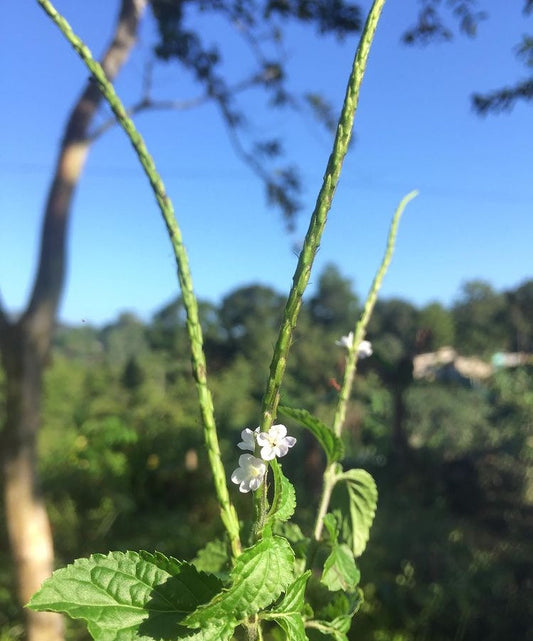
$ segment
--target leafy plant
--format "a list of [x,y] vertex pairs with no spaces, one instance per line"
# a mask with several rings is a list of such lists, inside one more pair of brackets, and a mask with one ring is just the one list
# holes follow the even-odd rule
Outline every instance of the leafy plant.
[[[373,2],[356,54],[332,151],[283,313],[270,367],[259,427],[241,431],[239,465],[230,476],[242,494],[253,493],[253,523],[241,523],[228,489],[207,375],[198,303],[193,293],[188,261],[171,203],[152,158],[114,90],[90,52],[48,0],[37,0],[83,59],[132,144],[147,175],[166,224],[175,253],[193,369],[204,431],[204,439],[226,539],[210,542],[191,564],[154,552],[112,552],[83,559],[55,572],[28,603],[33,610],[62,612],[85,621],[93,638],[99,641],[128,641],[132,639],[189,639],[193,641],[230,640],[238,627],[250,641],[261,638],[271,629],[277,629],[289,640],[304,641],[310,629],[343,641],[361,602],[360,574],[356,561],[366,547],[377,504],[377,487],[368,472],[360,469],[343,469],[342,431],[358,358],[372,353],[364,336],[384,273],[390,262],[400,216],[414,192],[403,198],[393,218],[387,248],[361,315],[352,332],[338,342],[346,352],[346,367],[331,427],[304,410],[278,405],[292,336],[349,142],[366,62],[384,0]],[[314,435],[328,459],[323,479],[323,490],[313,535],[307,538],[291,520],[296,510],[296,492],[291,482],[284,474],[278,459],[286,456],[297,442],[284,425],[274,423],[278,413],[297,421]],[[349,519],[330,509],[333,488],[344,484],[349,496]],[[123,381],[133,394],[142,382],[141,370],[126,358]],[[130,437],[120,423],[112,424],[113,439]]]

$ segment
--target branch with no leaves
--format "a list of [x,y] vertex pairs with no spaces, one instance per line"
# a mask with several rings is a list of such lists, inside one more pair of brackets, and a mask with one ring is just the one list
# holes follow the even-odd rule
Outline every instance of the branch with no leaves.
[[[141,99],[136,103],[126,110],[128,118],[146,111],[183,111],[195,108],[216,99],[216,96],[207,91],[200,95],[189,99],[165,99],[157,100],[151,97],[151,65],[148,65],[145,74],[144,87]],[[238,94],[269,81],[270,70],[266,67],[262,71],[242,80],[229,88],[230,94]],[[86,140],[91,142],[96,140],[106,132],[117,124],[116,118],[110,118],[89,133]]]

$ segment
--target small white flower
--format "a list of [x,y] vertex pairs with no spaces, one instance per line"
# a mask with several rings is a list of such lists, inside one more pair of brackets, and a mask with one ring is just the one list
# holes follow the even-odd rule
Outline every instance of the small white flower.
[[241,433],[242,441],[237,445],[240,449],[244,450],[248,450],[254,452],[255,448],[256,441],[256,437],[259,432],[259,426],[253,431],[249,428],[245,428]]
[[278,424],[271,427],[268,432],[260,432],[256,438],[261,450],[260,454],[262,459],[267,461],[279,457],[285,456],[290,448],[296,443],[296,438],[287,435],[287,430],[284,425]]
[[[362,340],[358,347],[358,358],[363,359],[371,356],[373,352],[371,342],[366,340]],[[335,344],[341,347],[343,347],[349,350],[352,349],[354,336],[353,332],[349,332],[348,336],[342,336],[339,340],[335,341]]]
[[371,342],[366,340],[364,340],[359,344],[358,351],[358,357],[361,359],[367,358],[367,357],[371,356],[373,352]]
[[231,478],[232,482],[239,485],[239,491],[243,493],[257,490],[260,486],[265,476],[267,467],[263,461],[250,454],[244,454],[239,457],[239,467],[233,471]]
[[335,344],[341,347],[344,347],[350,350],[353,344],[353,332],[348,332],[350,333],[346,336],[342,336],[339,340],[335,341]]

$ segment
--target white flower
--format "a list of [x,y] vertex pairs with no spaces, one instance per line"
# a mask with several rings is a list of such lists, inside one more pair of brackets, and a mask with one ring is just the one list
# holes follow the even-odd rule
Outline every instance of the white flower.
[[358,357],[361,359],[366,358],[372,355],[373,352],[371,342],[366,340],[364,340],[359,344],[358,351]]
[[[368,357],[372,355],[373,351],[372,350],[371,342],[366,340],[362,340],[358,347],[358,358],[363,359]],[[343,347],[349,350],[352,349],[354,336],[353,332],[349,332],[348,336],[342,336],[339,340],[335,341],[335,344],[341,347]]]
[[232,482],[239,485],[239,491],[243,493],[257,490],[260,486],[265,476],[267,467],[263,461],[250,454],[244,454],[239,457],[239,467],[233,471],[231,478]]
[[237,446],[243,450],[249,450],[253,452],[255,449],[256,437],[259,432],[259,426],[253,432],[250,428],[246,428],[241,432],[241,436],[242,440]]
[[268,432],[260,432],[256,438],[261,450],[260,455],[263,460],[271,460],[277,457],[281,457],[286,455],[288,451],[296,442],[296,438],[287,435],[287,430],[284,425],[278,424],[271,427]]
[[348,332],[350,333],[346,336],[342,336],[339,340],[335,341],[335,344],[341,347],[344,347],[350,350],[353,344],[353,332]]

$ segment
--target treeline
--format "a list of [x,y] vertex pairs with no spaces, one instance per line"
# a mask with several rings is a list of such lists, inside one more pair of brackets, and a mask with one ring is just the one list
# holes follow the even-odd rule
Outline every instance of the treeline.
[[[351,638],[366,641],[533,640],[533,550],[533,482],[530,469],[533,458],[533,372],[530,365],[499,371],[482,384],[436,383],[413,380],[412,356],[450,344],[460,353],[488,358],[497,351],[533,352],[533,280],[501,294],[482,281],[465,284],[456,303],[449,309],[435,303],[419,309],[400,299],[378,301],[368,333],[375,353],[361,363],[349,411],[345,439],[349,458],[375,475],[381,495],[368,549],[360,560],[366,601],[352,628]],[[40,452],[40,467],[60,565],[80,556],[112,549],[157,549],[180,558],[192,558],[207,540],[222,533],[205,453],[189,357],[183,306],[179,298],[157,312],[147,324],[127,313],[106,327],[60,327],[57,332],[53,360],[47,375]],[[218,305],[202,302],[200,311],[224,462],[229,474],[236,465],[235,446],[242,428],[256,426],[269,363],[285,300],[268,286],[252,285],[231,291]],[[362,306],[350,282],[331,265],[322,272],[314,295],[305,302],[288,364],[283,403],[307,409],[330,423],[344,367],[344,352],[334,341],[352,329]],[[312,437],[292,427],[299,440],[284,471],[298,485],[298,517],[302,523],[313,514],[324,460]],[[4,529],[0,531],[0,637],[12,640],[22,635]],[[70,639],[84,639],[83,628],[70,622]],[[235,496],[245,513],[248,497]],[[5,398],[0,384],[0,419]]]

